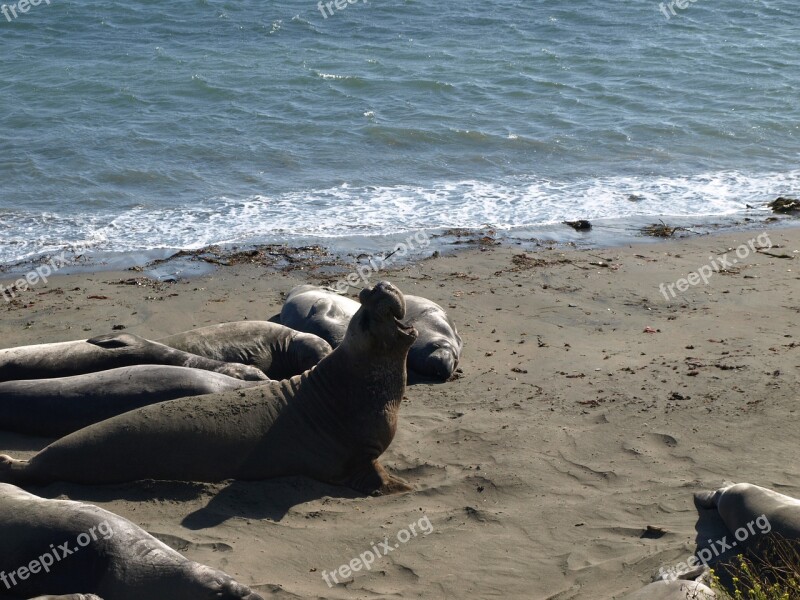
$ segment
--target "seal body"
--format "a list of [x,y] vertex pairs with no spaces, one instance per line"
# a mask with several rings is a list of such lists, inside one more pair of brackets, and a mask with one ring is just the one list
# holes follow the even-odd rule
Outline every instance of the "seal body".
[[438,380],[445,381],[451,377],[458,365],[463,347],[463,342],[454,323],[444,309],[433,301],[418,296],[406,295],[407,316],[406,321],[417,329],[419,335],[409,352],[408,361],[408,368],[418,374]]
[[168,600],[263,600],[259,596],[221,571],[190,561],[128,520],[95,506],[67,500],[50,500],[41,498],[8,484],[0,484],[0,596],[6,593],[17,598],[30,598],[46,594],[43,598],[60,598],[64,600],[93,600],[99,597],[105,600],[142,600],[146,598]]
[[195,355],[126,333],[99,336],[88,340],[26,346],[0,350],[0,382],[21,380],[66,377],[143,364],[179,366],[211,371],[246,380],[267,380],[266,376],[256,368],[242,364],[232,364]]
[[317,335],[326,341],[335,349],[343,341],[349,322],[359,309],[359,303],[336,293],[313,285],[300,285],[290,291],[280,313],[280,323],[297,330]]
[[399,408],[406,387],[405,359],[417,332],[400,321],[406,312],[403,295],[391,284],[383,282],[361,292],[361,307],[351,320],[343,343],[311,370],[286,380],[269,382],[234,394],[193,397],[144,407],[84,428],[51,444],[26,462],[0,455],[0,480],[15,483],[41,483],[67,481],[90,484],[150,479],[216,481],[231,479],[255,480],[288,475],[304,475],[327,482],[349,486],[366,493],[391,493],[410,489],[408,485],[387,473],[377,460],[393,439]]
[[712,509],[716,508],[726,527],[733,534],[740,531],[740,537],[749,538],[768,533],[773,531],[788,540],[800,540],[800,500],[747,482],[721,488],[713,492],[699,493],[695,495],[695,502],[701,508]]
[[182,397],[217,393],[251,386],[261,382],[248,382],[218,373],[193,368],[152,365],[140,365],[69,377],[35,380],[12,381],[0,383],[0,429],[27,434],[58,437],[73,432],[89,425],[143,406]]
[[316,335],[301,332],[279,324],[266,321],[242,321],[216,325],[183,332],[157,340],[162,344],[181,351],[226,363],[239,363],[256,367],[273,380],[285,379],[301,373],[314,366],[332,351],[330,344]]
[[[444,309],[433,301],[418,296],[406,295],[406,322],[414,327],[420,333],[409,352],[407,364],[409,370],[425,377],[443,381],[451,377],[458,365],[463,346],[463,342],[455,325]],[[329,342],[335,348],[341,342],[350,320],[358,309],[358,303],[331,291],[312,285],[301,285],[292,289],[288,295],[279,317],[282,324],[297,330],[315,334]]]

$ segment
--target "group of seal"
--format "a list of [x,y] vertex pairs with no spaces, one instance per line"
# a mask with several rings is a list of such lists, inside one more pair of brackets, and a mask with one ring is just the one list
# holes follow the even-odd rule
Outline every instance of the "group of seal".
[[[463,346],[463,342],[452,320],[442,307],[427,298],[405,294],[406,322],[418,329],[419,335],[408,353],[408,368],[410,372],[441,381],[445,381],[451,377],[457,368]],[[358,302],[321,287],[310,285],[300,285],[290,291],[279,316],[273,317],[283,325],[321,337],[335,348],[342,342],[350,320],[359,308]]]
[[417,337],[417,330],[402,322],[406,309],[403,294],[388,282],[382,282],[360,293],[361,306],[352,318],[342,342],[314,368],[287,380],[266,382],[239,395],[198,396],[146,406],[91,425],[54,442],[26,462],[0,455],[0,481],[23,484],[43,484],[58,480],[87,484],[114,483],[146,479],[162,479],[209,482],[227,479],[255,480],[288,475],[304,475],[327,482],[345,485],[366,493],[389,493],[411,489],[406,483],[387,473],[377,460],[390,443],[396,430],[398,411],[406,386],[405,363],[408,351]]
[[11,348],[0,352],[0,428],[35,435],[60,436],[105,419],[146,405],[189,396],[217,393],[252,386],[273,379],[284,379],[315,366],[332,348],[320,338],[269,322],[246,320],[183,332],[154,342],[128,333],[106,335],[86,340]]
[[[258,600],[262,597],[218,571],[189,561],[125,519],[93,506],[70,501],[40,499],[16,487],[61,481],[88,484],[111,484],[146,479],[213,482],[227,479],[256,480],[300,474],[325,482],[347,486],[366,494],[393,494],[413,489],[407,482],[388,473],[377,460],[393,439],[406,386],[409,351],[421,336],[409,320],[409,304],[415,306],[415,322],[430,326],[425,338],[435,340],[435,322],[389,282],[380,282],[371,289],[363,289],[334,346],[310,332],[299,332],[269,321],[232,323],[180,333],[154,342],[128,334],[113,334],[88,340],[0,350],[0,428],[53,435],[70,432],[25,461],[0,454],[0,568],[10,573],[56,543],[75,538],[104,522],[110,525],[114,538],[93,538],[67,562],[35,578],[21,578],[12,594],[66,600],[129,600],[145,598],[180,600],[212,598]],[[444,322],[454,337],[434,359],[456,365],[462,343],[448,317]],[[238,394],[214,394],[237,388]]]

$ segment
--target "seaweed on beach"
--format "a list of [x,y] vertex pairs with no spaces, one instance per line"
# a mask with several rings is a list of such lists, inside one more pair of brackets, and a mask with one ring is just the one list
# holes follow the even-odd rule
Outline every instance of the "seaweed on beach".
[[452,244],[474,244],[480,246],[491,246],[501,244],[495,239],[496,231],[493,229],[488,229],[484,231],[477,231],[461,228],[449,229],[433,237],[453,237],[458,238]]
[[667,225],[662,221],[658,224],[651,224],[642,228],[641,232],[645,235],[652,237],[660,237],[664,238],[671,237],[678,231],[691,231],[690,229],[683,227],[672,227]]
[[243,250],[235,247],[231,249],[224,249],[216,245],[194,250],[182,250],[167,258],[153,261],[144,266],[134,267],[130,270],[141,271],[179,259],[185,259],[201,261],[218,266],[231,266],[247,264],[263,266],[272,268],[283,273],[287,273],[298,270],[314,270],[321,267],[342,266],[325,248],[317,245],[294,247],[276,244],[269,244]]
[[768,207],[773,210],[773,212],[781,214],[793,214],[800,213],[800,200],[786,197],[780,197],[768,204]]

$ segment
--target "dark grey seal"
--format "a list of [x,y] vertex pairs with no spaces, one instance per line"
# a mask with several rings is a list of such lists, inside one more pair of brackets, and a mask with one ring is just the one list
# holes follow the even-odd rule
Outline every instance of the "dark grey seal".
[[175,600],[264,600],[260,596],[221,571],[189,560],[133,523],[113,513],[92,505],[66,500],[44,499],[7,484],[0,484],[0,596],[4,597],[73,600]]

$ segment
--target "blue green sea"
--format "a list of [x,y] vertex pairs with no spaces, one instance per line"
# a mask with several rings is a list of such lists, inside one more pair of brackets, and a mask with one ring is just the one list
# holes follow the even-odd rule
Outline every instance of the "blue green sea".
[[374,240],[414,231],[489,227],[507,235],[568,219],[614,219],[686,216],[728,217],[800,188],[800,4],[795,0],[694,0],[672,14],[653,0],[480,0],[376,0],[319,4],[310,0],[125,0],[39,0],[38,5],[6,2],[0,18],[0,264],[19,262],[80,242],[99,252],[138,252],[162,248],[191,249],[213,244],[298,243],[316,239],[334,249],[357,237]]

